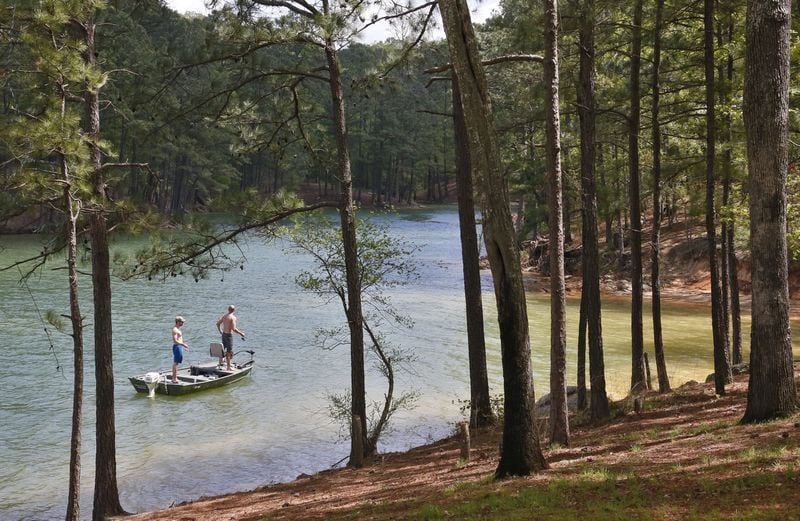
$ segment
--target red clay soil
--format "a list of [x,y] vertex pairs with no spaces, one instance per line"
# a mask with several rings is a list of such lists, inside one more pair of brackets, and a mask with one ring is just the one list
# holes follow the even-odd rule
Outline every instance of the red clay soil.
[[[724,397],[715,396],[712,384],[688,383],[664,398],[649,394],[644,412],[625,414],[604,425],[573,427],[570,447],[544,450],[551,469],[534,476],[494,482],[494,488],[509,487],[513,490],[530,487],[546,487],[551,480],[577,478],[591,467],[658,480],[659,494],[675,498],[676,503],[701,499],[704,494],[713,494],[700,485],[714,479],[734,478],[747,465],[717,465],[733,455],[779,442],[789,466],[800,464],[800,425],[796,418],[756,425],[739,425],[746,403],[747,374],[737,375]],[[131,521],[301,520],[350,518],[365,519],[402,519],[412,517],[421,504],[440,504],[456,501],[446,493],[448,487],[479,482],[492,475],[498,463],[499,431],[493,429],[473,433],[471,463],[459,465],[460,447],[457,439],[447,439],[403,453],[385,454],[360,469],[341,469],[301,477],[290,483],[266,486],[252,491],[205,498],[164,510],[117,519]],[[354,512],[361,507],[379,504],[381,514]],[[786,485],[795,487],[800,502],[800,477]],[[759,499],[742,497],[743,507]],[[800,363],[795,363],[795,376],[800,378]]]

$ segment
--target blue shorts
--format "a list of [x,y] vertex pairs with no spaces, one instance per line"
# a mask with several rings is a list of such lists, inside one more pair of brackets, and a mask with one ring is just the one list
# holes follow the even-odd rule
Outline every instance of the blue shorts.
[[179,344],[173,344],[172,348],[173,352],[173,361],[176,365],[182,363],[183,359],[183,347]]
[[228,353],[229,351],[229,353],[233,351],[233,338],[232,333],[222,333],[221,337],[223,346]]

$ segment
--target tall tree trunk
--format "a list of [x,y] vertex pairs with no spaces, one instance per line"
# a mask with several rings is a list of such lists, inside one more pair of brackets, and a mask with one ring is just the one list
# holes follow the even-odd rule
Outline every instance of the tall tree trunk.
[[707,132],[706,137],[706,231],[707,235],[712,307],[712,328],[715,376],[715,392],[720,395],[725,393],[725,385],[731,381],[731,375],[728,354],[725,348],[722,309],[722,298],[717,260],[715,204],[715,153],[716,139],[714,71],[714,0],[705,0],[704,19],[706,101],[707,108],[706,113]]
[[661,212],[662,205],[661,198],[661,129],[659,119],[660,115],[660,74],[661,52],[661,36],[664,0],[656,0],[656,16],[654,36],[653,60],[652,99],[653,176],[653,216],[651,254],[652,317],[653,323],[654,345],[658,380],[660,393],[670,392],[670,385],[666,365],[664,350],[661,319],[660,278],[659,272]]
[[[125,513],[120,503],[117,483],[113,364],[112,351],[112,316],[109,248],[106,210],[108,203],[105,182],[101,166],[99,91],[102,85],[88,85],[85,95],[85,133],[88,139],[90,157],[93,170],[90,179],[94,192],[95,202],[90,219],[90,232],[92,252],[92,271],[94,306],[94,329],[96,396],[96,443],[93,521],[102,521],[107,517]],[[93,16],[83,23],[86,47],[83,54],[86,65],[92,68],[96,66],[95,39],[95,21]]]
[[474,428],[495,423],[495,419],[491,406],[486,360],[486,355],[479,259],[479,250],[475,218],[474,192],[467,133],[461,102],[461,96],[457,78],[453,75],[452,84],[453,110],[454,116],[455,160],[462,260],[465,296],[470,378],[470,425]]
[[[73,403],[70,450],[69,480],[65,521],[78,521],[80,517],[80,488],[81,466],[83,388],[84,376],[84,357],[83,324],[79,303],[78,280],[77,225],[80,209],[72,195],[73,185],[69,165],[65,154],[62,149],[59,153],[59,160],[63,183],[64,208],[67,218],[66,228],[67,236],[67,257],[69,288],[70,318],[72,329],[73,351]],[[64,120],[66,110],[66,94],[62,83],[60,89],[61,119]]]
[[[742,354],[741,309],[739,297],[738,265],[735,242],[735,221],[732,217],[728,223],[725,231],[726,235],[725,248],[723,253],[727,258],[730,301],[732,359],[734,365],[741,364],[743,359]],[[733,140],[732,133],[732,118],[729,112],[726,117],[726,140],[729,145],[724,154],[725,168],[725,175],[723,191],[723,205],[729,204],[731,185],[733,181],[731,144]],[[732,51],[727,56],[726,70],[727,90],[727,100],[730,100],[733,81],[734,60]],[[734,29],[733,18],[733,9],[729,8],[728,16],[727,39],[730,44],[733,40]]]
[[[135,201],[141,201],[145,200],[142,188],[143,183],[141,183],[140,176],[141,172],[137,169],[131,168],[128,171],[130,197]],[[131,162],[137,162],[138,155],[137,152],[137,141],[133,138],[131,145]]]
[[738,261],[736,256],[735,235],[735,226],[732,221],[728,227],[727,231],[728,237],[727,243],[728,249],[726,253],[728,257],[730,294],[730,304],[732,328],[732,362],[734,365],[741,364],[743,360],[742,345],[742,337],[740,295],[738,275]]
[[790,0],[767,2],[749,0],[747,9],[744,108],[750,194],[750,234],[752,258],[752,311],[750,373],[747,406],[743,422],[757,422],[792,414],[797,409],[797,398],[793,371],[787,272],[786,213],[786,183],[788,167],[788,122],[790,34]]
[[641,32],[643,0],[636,0],[634,8],[630,79],[631,112],[629,118],[629,199],[631,223],[630,227],[631,249],[631,274],[632,292],[631,315],[632,368],[631,379],[631,391],[636,392],[646,389],[644,361],[642,312],[643,302],[642,262],[640,188],[639,143],[640,117],[640,71],[642,38]]
[[606,391],[602,334],[601,301],[599,279],[598,214],[595,161],[596,141],[595,137],[596,107],[595,91],[594,0],[584,0],[580,20],[580,82],[578,90],[578,110],[580,122],[581,148],[581,188],[584,218],[582,251],[583,273],[582,299],[586,297],[586,316],[588,332],[590,380],[590,409],[592,419],[602,419],[610,417],[610,409]]
[[[565,246],[571,245],[573,241],[571,223],[571,214],[572,214],[569,190],[566,179],[562,172],[569,171],[569,166],[567,162],[567,157],[564,156],[560,170],[562,173],[562,218],[563,242]],[[566,123],[569,128],[570,124],[567,119]]]
[[519,250],[514,235],[507,184],[502,174],[491,103],[466,0],[442,0],[439,4],[452,63],[462,94],[462,104],[470,147],[470,159],[483,191],[483,226],[485,242],[492,272],[498,313],[504,380],[504,423],[500,461],[495,476],[525,475],[547,468],[540,446],[536,429],[530,345],[525,294],[522,279]]
[[344,249],[347,290],[347,316],[350,333],[351,353],[351,415],[359,417],[362,424],[361,432],[362,440],[351,439],[351,451],[349,465],[360,460],[362,455],[355,454],[356,447],[366,447],[367,426],[366,421],[366,394],[365,383],[363,321],[361,301],[361,288],[357,249],[355,214],[351,168],[347,137],[344,100],[338,59],[334,41],[326,41],[325,52],[330,75],[330,82],[337,147],[338,162],[341,182],[341,205],[340,209],[341,227]]
[[560,151],[560,131],[558,49],[558,17],[557,0],[544,0],[545,22],[544,76],[545,94],[546,146],[545,160],[549,181],[549,223],[550,291],[551,314],[550,335],[550,442],[565,446],[569,446],[569,429],[566,386],[566,325],[564,263],[563,192]]
[[[728,242],[729,238],[728,227],[733,224],[731,219],[723,219],[721,225],[720,241],[721,245],[720,265],[721,285],[721,313],[724,344],[729,360],[731,356],[730,329],[730,311],[729,307],[730,299],[730,264],[728,255],[729,247]],[[726,111],[722,123],[721,140],[723,144],[722,167],[722,207],[726,208],[730,201],[732,161],[731,146],[731,122],[730,111]],[[726,73],[727,63],[731,56],[729,51],[728,59],[718,65],[719,79],[716,83],[719,93],[719,97],[724,104],[728,104],[730,99],[729,93],[730,85],[727,80]],[[722,48],[725,44],[722,23],[717,25],[717,43]]]
[[188,168],[188,159],[186,155],[182,153],[176,157],[175,166],[175,173],[173,178],[171,194],[171,209],[170,213],[173,217],[183,213],[183,195],[185,182],[186,172]]
[[80,488],[82,433],[82,415],[84,368],[83,322],[81,317],[78,296],[77,224],[78,210],[73,208],[74,204],[70,191],[71,187],[66,161],[63,160],[65,184],[64,192],[65,200],[65,207],[68,214],[68,258],[70,317],[72,329],[74,360],[73,365],[73,408],[70,453],[68,505],[65,521],[77,521],[80,517]]

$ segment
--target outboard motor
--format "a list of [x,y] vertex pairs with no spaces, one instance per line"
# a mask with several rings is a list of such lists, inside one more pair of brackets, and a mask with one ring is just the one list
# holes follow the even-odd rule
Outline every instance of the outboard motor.
[[147,387],[149,392],[147,397],[153,398],[155,394],[155,389],[157,385],[161,375],[157,372],[149,372],[144,375],[143,379]]

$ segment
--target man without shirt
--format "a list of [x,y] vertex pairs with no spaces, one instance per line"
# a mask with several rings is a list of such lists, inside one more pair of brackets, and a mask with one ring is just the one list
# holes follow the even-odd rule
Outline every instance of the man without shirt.
[[[228,305],[228,312],[219,319],[216,324],[218,330],[221,334],[223,346],[225,350],[226,368],[229,372],[231,369],[231,362],[233,354],[233,339],[232,335],[234,332],[240,335],[243,341],[246,335],[237,327],[237,319],[235,315],[235,305]],[[220,358],[220,365],[222,365],[222,358]]]

